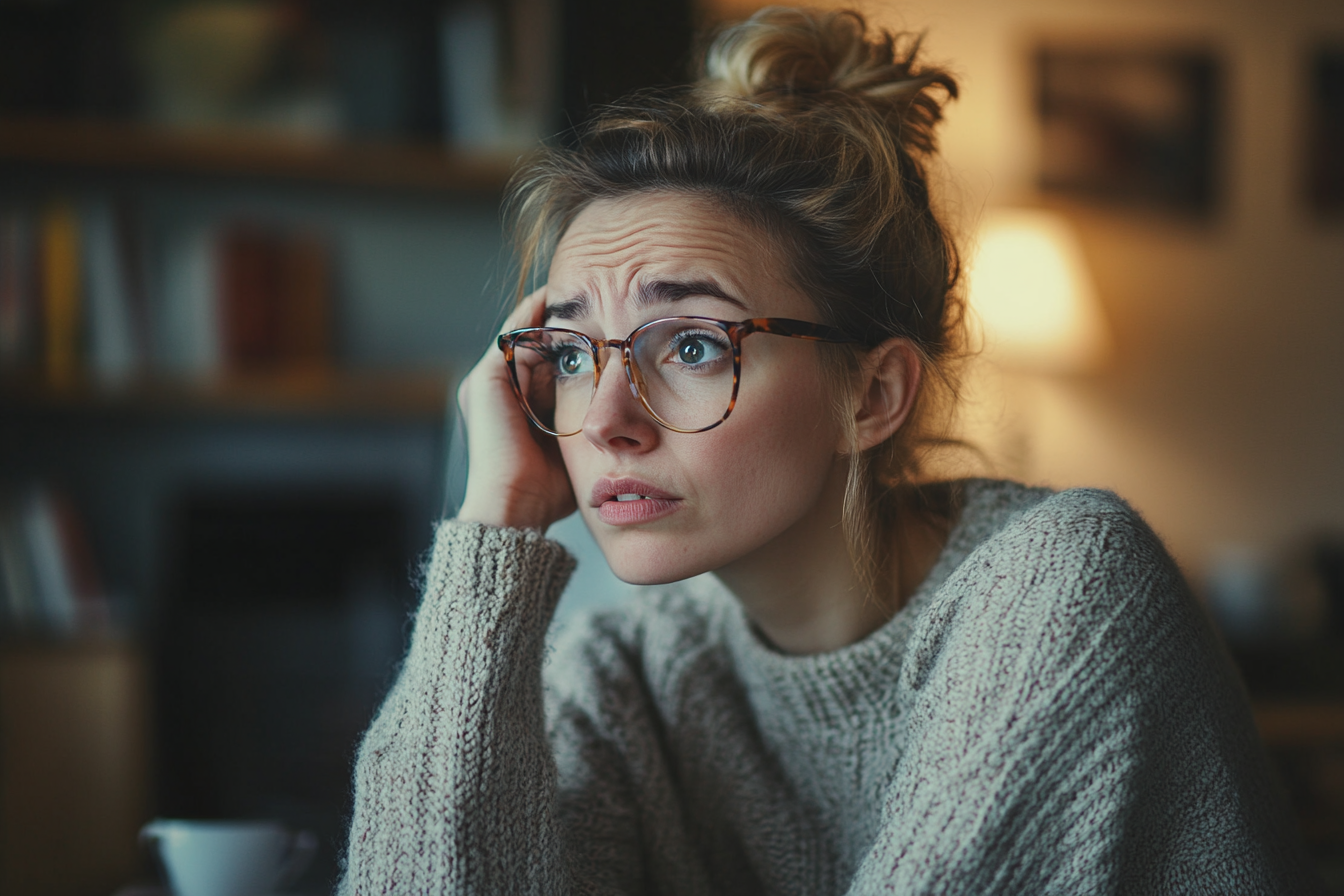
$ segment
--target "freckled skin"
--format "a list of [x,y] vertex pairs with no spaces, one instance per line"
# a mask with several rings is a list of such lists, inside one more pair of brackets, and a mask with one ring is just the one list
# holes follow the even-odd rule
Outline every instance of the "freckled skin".
[[[616,353],[606,353],[602,378],[580,433],[558,441],[581,513],[616,574],[627,581],[646,584],[672,581],[715,570],[731,585],[733,579],[787,578],[789,569],[797,570],[799,583],[845,555],[838,533],[843,484],[842,436],[823,386],[817,345],[800,340],[755,333],[743,341],[743,378],[736,406],[726,423],[705,433],[677,434],[656,425],[630,393]],[[707,199],[668,192],[597,201],[579,214],[558,245],[547,283],[547,304],[579,299],[588,302],[583,319],[548,322],[604,338],[624,338],[635,326],[660,317],[695,314],[729,320],[774,316],[819,321],[815,306],[786,277],[787,266],[761,235]],[[594,483],[602,477],[638,477],[682,499],[679,511],[639,526],[619,527],[604,523],[588,500]],[[660,280],[710,282],[746,307],[712,296],[692,296],[637,309],[632,300],[640,284]]]

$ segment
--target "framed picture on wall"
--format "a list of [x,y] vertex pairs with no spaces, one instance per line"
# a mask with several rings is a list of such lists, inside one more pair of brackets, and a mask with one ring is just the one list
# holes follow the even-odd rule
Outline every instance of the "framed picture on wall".
[[1035,51],[1036,101],[1041,137],[1040,187],[1045,191],[1098,201],[1202,215],[1210,213],[1216,205],[1221,78],[1221,61],[1209,49],[1077,42],[1041,42]]
[[1311,210],[1321,218],[1344,218],[1344,43],[1319,48],[1312,54],[1310,64],[1310,94],[1308,107],[1306,199]]

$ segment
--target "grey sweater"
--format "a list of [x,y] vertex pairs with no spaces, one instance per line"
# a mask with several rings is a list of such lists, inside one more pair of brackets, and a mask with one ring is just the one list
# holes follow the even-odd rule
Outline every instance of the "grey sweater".
[[1130,508],[1112,494],[1084,489],[1057,493],[984,480],[962,483],[962,511],[932,572],[903,609],[869,638],[829,654],[785,656],[766,646],[732,598],[701,579],[668,588],[572,628],[545,665],[545,633],[573,562],[561,547],[534,532],[449,521],[439,526],[412,643],[401,674],[365,737],[357,759],[355,803],[342,894],[827,894],[1319,893],[1267,768],[1243,694],[1219,643],[1158,539]]

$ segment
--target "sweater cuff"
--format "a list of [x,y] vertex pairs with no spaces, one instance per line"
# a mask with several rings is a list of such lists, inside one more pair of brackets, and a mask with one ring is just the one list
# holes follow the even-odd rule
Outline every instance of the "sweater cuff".
[[421,625],[427,612],[443,621],[457,620],[487,637],[507,632],[544,634],[576,563],[563,546],[531,529],[515,529],[453,519],[439,522],[425,581],[425,590],[419,616]]

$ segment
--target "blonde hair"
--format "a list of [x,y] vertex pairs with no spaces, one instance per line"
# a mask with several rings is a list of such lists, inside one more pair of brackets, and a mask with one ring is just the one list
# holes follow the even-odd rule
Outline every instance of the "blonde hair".
[[593,201],[650,191],[677,191],[708,197],[767,235],[790,263],[794,280],[816,303],[821,319],[859,340],[858,346],[821,347],[841,418],[853,424],[853,381],[865,350],[895,336],[908,340],[924,361],[923,384],[908,422],[887,442],[851,457],[843,524],[852,558],[865,586],[874,594],[890,593],[881,546],[898,524],[898,486],[917,482],[923,450],[940,442],[939,408],[948,408],[957,391],[951,363],[960,346],[962,306],[955,293],[960,267],[956,246],[932,209],[924,161],[937,148],[934,131],[945,101],[957,97],[957,83],[946,70],[919,64],[920,36],[871,28],[860,13],[774,7],[720,32],[705,53],[702,75],[692,86],[675,91],[639,94],[599,111],[569,145],[544,149],[514,174],[506,206],[520,261],[518,297],[549,261],[558,239],[580,211]]

